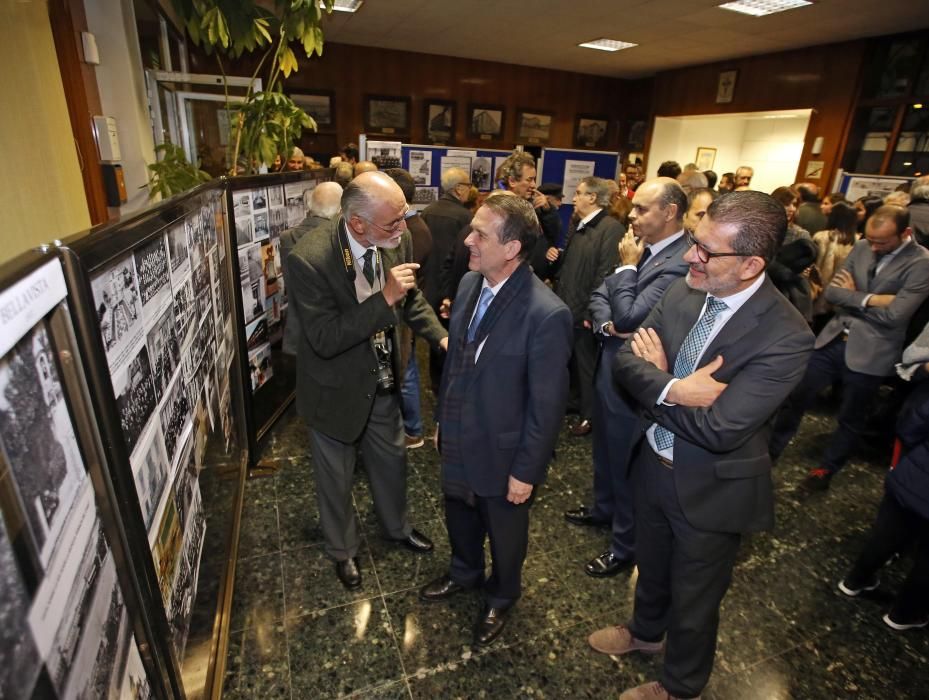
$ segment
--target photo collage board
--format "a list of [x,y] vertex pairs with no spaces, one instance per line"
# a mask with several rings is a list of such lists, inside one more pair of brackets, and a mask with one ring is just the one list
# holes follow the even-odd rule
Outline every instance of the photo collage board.
[[132,630],[111,549],[106,538],[72,414],[72,403],[86,399],[67,396],[49,317],[54,313],[67,317],[66,287],[60,264],[53,259],[0,292],[0,337],[0,487],[2,491],[0,521],[0,697],[10,700],[30,698],[150,698],[152,692]]
[[208,191],[188,203],[186,213],[119,259],[93,275],[91,285],[114,393],[141,509],[178,660],[183,660],[196,591],[206,524],[199,483],[207,434],[221,435],[228,452],[233,438],[234,423],[230,393],[230,366],[234,358],[233,318],[223,268],[229,264],[222,191]]
[[270,348],[281,341],[287,312],[287,292],[284,282],[281,255],[281,233],[297,225],[307,216],[309,197],[317,182],[310,180],[298,181],[248,189],[240,189],[232,192],[234,227],[236,240],[241,291],[246,328],[245,333],[252,394],[268,383],[274,372]]

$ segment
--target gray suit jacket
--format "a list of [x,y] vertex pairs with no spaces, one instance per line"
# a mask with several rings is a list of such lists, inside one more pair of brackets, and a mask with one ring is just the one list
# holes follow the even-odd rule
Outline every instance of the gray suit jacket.
[[[376,293],[360,304],[357,300],[355,286],[342,261],[342,250],[338,235],[341,218],[335,218],[310,236],[303,236],[287,259],[290,299],[301,325],[297,354],[297,410],[312,429],[346,443],[356,441],[367,423],[375,397],[377,363],[371,339],[378,331],[387,330],[394,336],[393,349],[394,380],[398,386],[402,378],[398,340],[393,330],[401,319],[419,336],[436,345],[446,334],[419,290],[410,291],[402,302],[393,307],[387,304],[383,294]],[[405,233],[397,249],[381,249],[384,268],[389,269],[403,262],[412,262],[412,246],[409,234]]]
[[[803,377],[814,339],[804,319],[767,279],[731,318],[702,354],[701,367],[722,354],[724,362],[714,377],[728,385],[710,408],[656,405],[658,398],[673,375],[634,355],[628,341],[617,355],[614,366],[614,378],[636,399],[642,412],[641,435],[653,421],[675,433],[673,472],[681,508],[688,521],[696,528],[709,531],[738,533],[769,529],[774,523],[771,459],[768,451],[769,423],[775,411]],[[653,328],[661,338],[670,368],[702,308],[707,294],[690,289],[683,279],[674,282],[641,326]]]
[[[847,328],[849,332],[845,355],[846,366],[853,371],[874,376],[889,376],[894,374],[894,365],[901,357],[907,326],[910,319],[929,294],[929,253],[914,241],[902,248],[897,255],[884,266],[874,280],[869,292],[867,285],[867,273],[874,257],[867,240],[857,242],[843,265],[853,276],[858,292],[831,285],[826,288],[825,299],[835,307],[836,314],[822,330],[816,340],[816,349],[824,347]],[[869,307],[863,309],[861,305],[867,293],[896,295],[895,300],[886,308]]]

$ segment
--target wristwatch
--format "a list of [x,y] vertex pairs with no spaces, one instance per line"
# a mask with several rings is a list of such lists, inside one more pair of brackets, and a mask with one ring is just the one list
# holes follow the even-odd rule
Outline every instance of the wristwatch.
[[601,335],[606,336],[610,336],[612,331],[614,327],[614,323],[611,321],[607,321],[601,325],[600,330]]

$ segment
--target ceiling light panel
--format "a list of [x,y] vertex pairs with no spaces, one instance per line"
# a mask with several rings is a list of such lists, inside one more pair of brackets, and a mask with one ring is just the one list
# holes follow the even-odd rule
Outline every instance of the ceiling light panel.
[[813,4],[810,0],[734,0],[736,1],[724,3],[719,5],[720,8],[754,16],[763,16],[799,8]]
[[577,46],[581,47],[612,52],[630,48],[637,46],[639,44],[611,39],[601,38],[591,41],[582,43]]

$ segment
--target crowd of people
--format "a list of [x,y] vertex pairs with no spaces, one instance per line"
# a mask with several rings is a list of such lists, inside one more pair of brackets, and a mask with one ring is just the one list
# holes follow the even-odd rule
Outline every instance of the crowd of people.
[[[486,603],[475,628],[475,643],[490,644],[500,635],[519,593],[533,490],[544,478],[560,424],[570,413],[569,436],[593,439],[592,499],[563,514],[572,527],[610,526],[611,547],[584,564],[588,575],[604,579],[638,566],[634,611],[630,621],[596,631],[588,638],[592,649],[606,654],[665,653],[661,679],[626,691],[621,698],[698,698],[711,674],[719,615],[742,535],[773,526],[772,464],[787,448],[807,409],[827,389],[835,396],[837,426],[824,447],[822,458],[800,486],[813,492],[826,490],[865,436],[889,437],[898,418],[898,453],[869,541],[837,588],[851,598],[877,587],[879,568],[915,541],[914,567],[884,621],[897,631],[929,625],[929,382],[929,216],[929,177],[919,178],[882,197],[870,194],[851,201],[841,191],[823,195],[814,182],[780,186],[769,194],[752,190],[753,168],[744,166],[722,174],[665,161],[650,180],[640,164],[627,165],[615,180],[585,176],[571,193],[559,183],[537,183],[536,161],[526,152],[516,151],[498,167],[494,192],[477,192],[473,174],[456,167],[442,172],[440,198],[419,212],[412,209],[412,177],[398,167],[379,172],[350,143],[335,160],[335,188],[301,228],[284,265],[301,333],[292,341],[298,364],[298,405],[310,428],[323,530],[340,581],[351,590],[362,582],[349,492],[356,448],[363,452],[385,536],[421,554],[433,543],[406,520],[403,452],[425,444],[414,338],[428,340],[448,530],[453,552],[448,573],[420,591],[424,603],[480,588]],[[389,348],[397,391],[380,380],[386,368],[373,347]],[[484,538],[491,542],[492,576],[484,581]],[[558,209],[569,196],[574,210],[565,229]],[[373,476],[382,462],[394,477],[392,486]]]

